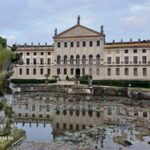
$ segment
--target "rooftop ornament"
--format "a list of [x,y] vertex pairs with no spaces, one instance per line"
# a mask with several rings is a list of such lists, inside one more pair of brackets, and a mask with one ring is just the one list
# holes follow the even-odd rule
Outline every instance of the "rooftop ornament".
[[80,15],[78,15],[77,19],[77,23],[79,26],[80,22]]

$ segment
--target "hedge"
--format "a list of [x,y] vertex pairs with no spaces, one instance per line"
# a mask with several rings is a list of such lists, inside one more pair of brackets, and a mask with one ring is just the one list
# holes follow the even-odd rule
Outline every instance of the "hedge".
[[[150,81],[144,81],[130,80],[93,80],[93,85],[100,85],[113,86],[128,87],[129,87],[129,83],[131,86],[132,87],[137,87],[146,88],[150,88]],[[80,80],[80,84],[88,84],[88,80]]]
[[[45,84],[45,80],[43,79],[11,79],[11,83],[18,84]],[[58,81],[54,80],[48,80],[48,83],[55,83]]]

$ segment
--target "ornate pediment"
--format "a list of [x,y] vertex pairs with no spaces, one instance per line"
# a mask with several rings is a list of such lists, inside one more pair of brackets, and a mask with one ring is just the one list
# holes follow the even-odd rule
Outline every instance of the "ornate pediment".
[[88,28],[79,24],[76,25],[68,29],[61,33],[56,35],[55,37],[54,35],[54,39],[61,38],[71,38],[84,37],[88,37],[92,36],[90,37],[95,36],[95,37],[98,36],[103,36],[105,35],[101,33]]

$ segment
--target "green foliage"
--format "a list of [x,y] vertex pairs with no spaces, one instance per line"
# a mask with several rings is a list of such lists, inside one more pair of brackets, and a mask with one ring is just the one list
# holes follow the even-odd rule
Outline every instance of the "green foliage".
[[66,80],[70,81],[69,80],[69,76],[66,76]]
[[3,70],[8,70],[10,63],[11,65],[11,60],[13,56],[13,52],[8,50],[7,49],[2,47],[1,45],[0,48],[0,72]]
[[80,79],[81,80],[87,80],[88,82],[89,76],[90,75],[83,75],[85,76],[81,76]]
[[17,48],[16,44],[13,44],[11,50],[11,51],[15,52],[17,49]]
[[0,38],[0,46],[6,48],[7,42],[7,40],[1,37]]
[[[113,86],[128,87],[129,87],[130,84],[131,86],[132,87],[139,87],[146,88],[150,88],[150,81],[145,81],[131,80],[93,80],[93,85],[100,85]],[[80,83],[83,84],[88,84],[88,80],[80,80]]]
[[[15,84],[45,84],[45,79],[12,79],[11,82]],[[55,83],[58,81],[54,80],[48,80],[48,83]]]

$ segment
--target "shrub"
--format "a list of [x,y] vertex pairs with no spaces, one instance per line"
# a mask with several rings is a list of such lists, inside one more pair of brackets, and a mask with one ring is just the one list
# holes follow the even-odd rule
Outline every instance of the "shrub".
[[69,80],[69,76],[66,76],[66,80]]
[[[11,79],[11,83],[18,84],[45,84],[45,79]],[[55,83],[58,81],[54,80],[48,80],[48,83]]]
[[[131,86],[132,87],[139,87],[146,88],[150,88],[150,81],[145,81],[131,80],[93,80],[93,85],[102,85],[113,86],[128,87],[129,87],[129,83]],[[88,84],[88,80],[80,80],[80,83],[83,84]]]

